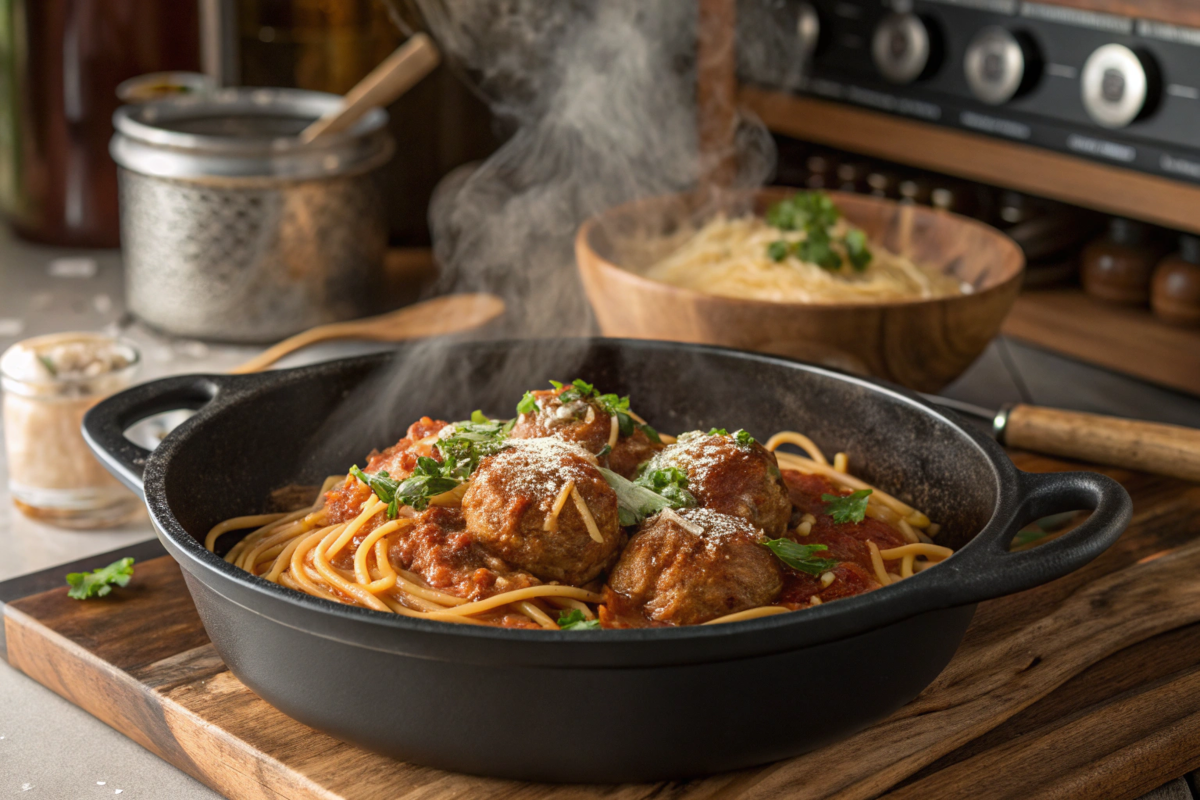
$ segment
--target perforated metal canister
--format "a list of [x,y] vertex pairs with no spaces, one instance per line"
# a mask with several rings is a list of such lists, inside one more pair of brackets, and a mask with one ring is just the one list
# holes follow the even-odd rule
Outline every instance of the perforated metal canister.
[[311,145],[302,144],[296,136],[307,124],[340,102],[337,96],[300,90],[239,88],[121,108],[114,117],[116,132],[109,149],[120,168],[121,227],[128,308],[150,325],[175,335],[236,342],[268,342],[313,326],[375,312],[387,237],[384,211],[377,183],[379,169],[391,156],[395,146],[386,128],[387,112],[375,109],[348,131]]

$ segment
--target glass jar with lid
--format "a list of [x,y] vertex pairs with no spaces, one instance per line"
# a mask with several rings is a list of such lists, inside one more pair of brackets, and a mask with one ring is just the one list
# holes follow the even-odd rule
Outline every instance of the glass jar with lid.
[[112,477],[91,453],[82,436],[81,423],[85,411],[105,397],[129,386],[138,367],[139,353],[131,344],[98,333],[63,333],[29,339],[10,347],[0,358],[0,383],[3,389],[3,415],[10,494],[17,508],[33,519],[67,528],[98,528],[121,524],[140,512],[141,501]]

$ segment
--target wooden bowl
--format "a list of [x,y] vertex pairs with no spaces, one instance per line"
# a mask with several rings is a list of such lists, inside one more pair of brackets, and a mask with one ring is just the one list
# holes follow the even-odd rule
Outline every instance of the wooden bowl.
[[871,241],[974,286],[974,293],[938,299],[856,304],[827,304],[752,300],[712,295],[648,279],[641,273],[668,252],[647,245],[701,223],[719,210],[735,215],[752,210],[761,214],[767,206],[793,193],[794,189],[772,188],[733,197],[718,207],[681,194],[625,204],[585,222],[578,232],[575,248],[581,278],[604,336],[706,343],[782,355],[861,374],[877,376],[920,391],[937,391],[961,374],[994,338],[1017,295],[1024,266],[1024,254],[1014,242],[996,229],[968,218],[923,207],[848,193],[830,193],[848,220],[865,231]]

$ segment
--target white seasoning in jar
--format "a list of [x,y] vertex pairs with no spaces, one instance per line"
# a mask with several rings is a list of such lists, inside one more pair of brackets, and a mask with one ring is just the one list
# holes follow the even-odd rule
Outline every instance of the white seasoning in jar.
[[66,333],[29,339],[8,349],[0,359],[0,376],[4,392],[3,408],[10,491],[18,508],[28,516],[65,527],[88,528],[118,524],[136,513],[141,503],[99,464],[84,441],[80,429],[85,412],[106,396],[129,386],[138,361],[137,351],[130,345],[107,336],[88,333]]

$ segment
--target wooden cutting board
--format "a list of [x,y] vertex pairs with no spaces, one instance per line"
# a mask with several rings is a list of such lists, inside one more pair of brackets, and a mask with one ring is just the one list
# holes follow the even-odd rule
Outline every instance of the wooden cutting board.
[[[140,562],[130,586],[98,601],[68,600],[65,587],[10,600],[4,607],[4,642],[9,663],[229,798],[607,798],[949,798],[1135,798],[1200,765],[1200,485],[1113,471],[1134,497],[1135,517],[1128,533],[1101,558],[1069,577],[1028,592],[982,604],[959,652],[941,676],[915,701],[875,727],[821,751],[757,769],[688,782],[647,785],[561,787],[483,779],[403,764],[346,745],[284,716],[256,697],[226,669],[205,634],[174,562],[166,556]],[[1037,472],[1067,469],[1064,463],[1016,453],[1017,465]]]

